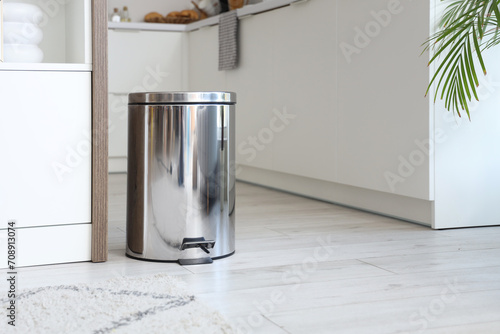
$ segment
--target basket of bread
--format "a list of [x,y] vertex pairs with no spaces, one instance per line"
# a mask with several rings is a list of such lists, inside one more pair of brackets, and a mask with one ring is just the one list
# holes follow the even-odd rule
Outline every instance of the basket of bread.
[[173,11],[169,13],[165,16],[157,12],[153,12],[149,13],[145,16],[145,22],[160,23],[166,23],[185,24],[193,22],[198,20],[207,18],[208,16],[206,12],[199,7],[196,3],[192,1],[193,5],[197,8],[192,10],[191,9],[180,11]]
[[190,23],[196,21],[200,19],[200,15],[196,11],[192,10],[184,10],[179,12],[175,11],[169,13],[165,16],[157,12],[152,12],[147,14],[144,18],[145,22],[156,23],[172,23],[185,24]]

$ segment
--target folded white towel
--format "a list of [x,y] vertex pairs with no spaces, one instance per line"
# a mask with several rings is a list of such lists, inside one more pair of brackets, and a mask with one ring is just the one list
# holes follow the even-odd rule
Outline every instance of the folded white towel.
[[236,10],[232,10],[221,14],[219,18],[219,71],[235,69],[238,63],[238,19]]

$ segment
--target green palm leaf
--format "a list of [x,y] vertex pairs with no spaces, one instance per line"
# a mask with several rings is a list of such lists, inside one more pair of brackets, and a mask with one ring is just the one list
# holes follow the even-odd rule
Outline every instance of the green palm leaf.
[[465,110],[470,120],[470,113],[469,104],[474,97],[478,101],[477,88],[479,82],[476,70],[475,61],[479,62],[482,72],[486,75],[486,67],[483,59],[482,52],[487,49],[500,44],[500,0],[441,0],[448,2],[437,32],[424,43],[424,51],[430,51],[432,56],[428,64],[437,63],[436,69],[426,91],[426,96],[432,88],[435,93],[435,102],[438,96],[445,101],[445,107],[449,110],[455,112],[461,117],[461,111]]

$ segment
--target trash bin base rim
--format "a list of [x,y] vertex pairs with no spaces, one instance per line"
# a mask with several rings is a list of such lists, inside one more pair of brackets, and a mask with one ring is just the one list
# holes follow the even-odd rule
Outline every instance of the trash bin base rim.
[[[150,262],[154,262],[173,263],[179,263],[179,260],[169,260],[151,259],[142,257],[138,257],[130,254],[127,252],[126,251],[125,255],[130,258],[134,259],[139,260]],[[227,254],[210,258],[213,260],[217,260],[225,258],[231,256],[235,254],[235,251],[233,251]]]

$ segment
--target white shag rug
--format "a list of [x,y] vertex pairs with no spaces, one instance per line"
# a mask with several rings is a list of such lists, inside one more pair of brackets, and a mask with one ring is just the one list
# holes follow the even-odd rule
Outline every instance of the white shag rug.
[[187,291],[186,284],[178,279],[162,274],[151,276],[129,278],[125,277],[89,284],[51,286],[21,291],[17,294],[16,303],[17,312],[15,328],[6,324],[8,319],[5,314],[9,301],[5,298],[0,299],[2,318],[0,326],[0,333],[90,333],[94,334],[121,333],[235,333],[234,328],[225,320],[221,314],[208,308]]

